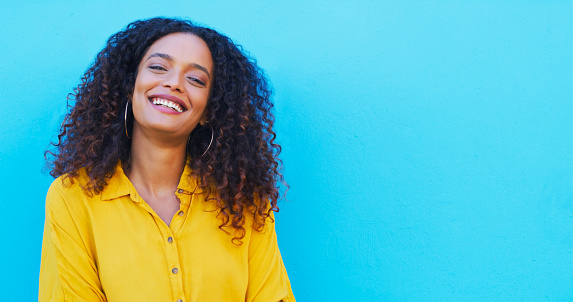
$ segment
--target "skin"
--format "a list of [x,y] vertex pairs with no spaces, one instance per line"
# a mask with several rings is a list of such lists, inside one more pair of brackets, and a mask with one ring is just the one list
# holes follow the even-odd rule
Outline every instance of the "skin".
[[[196,36],[185,33],[174,33],[166,36],[156,41],[147,51],[139,65],[132,101],[134,120],[129,167],[126,174],[140,195],[168,226],[174,215],[180,209],[180,203],[175,194],[186,161],[186,145],[191,132],[203,119],[211,85],[213,65],[210,51],[205,42]],[[185,110],[181,113],[165,107],[153,105],[150,99],[157,96],[179,102]]]

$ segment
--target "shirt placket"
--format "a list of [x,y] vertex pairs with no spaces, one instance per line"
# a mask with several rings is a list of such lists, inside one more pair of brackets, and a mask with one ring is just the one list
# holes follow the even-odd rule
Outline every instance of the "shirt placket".
[[[174,302],[183,302],[185,301],[182,276],[181,265],[179,257],[176,233],[177,235],[187,215],[188,205],[181,203],[180,208],[175,214],[169,226],[149,208],[147,209],[155,221],[161,234],[165,253],[165,259],[167,266],[167,274],[169,275],[169,279],[171,294]],[[142,203],[141,205],[147,208],[148,205]]]
[[[181,265],[178,250],[178,238],[175,234],[179,234],[182,227],[187,216],[189,207],[188,204],[182,202],[179,209],[174,216],[169,226],[162,224],[165,227],[164,240],[166,255],[166,261],[170,270],[170,280],[172,297],[174,297],[176,302],[184,302],[185,300],[183,288],[183,273],[181,269]],[[181,189],[176,194],[177,198],[181,201],[189,198]]]

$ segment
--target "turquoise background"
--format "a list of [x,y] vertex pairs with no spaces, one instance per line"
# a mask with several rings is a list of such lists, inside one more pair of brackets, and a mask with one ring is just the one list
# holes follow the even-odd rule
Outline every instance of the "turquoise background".
[[0,12],[0,185],[1,267],[0,301],[36,301],[46,191],[52,179],[42,171],[44,150],[55,137],[66,108],[66,98],[107,38],[133,20],[158,16],[184,16],[217,29],[245,47],[269,75],[275,91],[278,140],[282,144],[286,178],[292,187],[276,219],[282,254],[298,301],[573,301],[573,1],[230,1],[2,1]]

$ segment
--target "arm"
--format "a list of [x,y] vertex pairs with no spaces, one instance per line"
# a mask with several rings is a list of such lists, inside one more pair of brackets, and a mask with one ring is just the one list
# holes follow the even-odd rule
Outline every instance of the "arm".
[[[102,290],[93,253],[90,248],[89,221],[86,209],[79,205],[84,200],[75,200],[74,192],[67,188],[62,188],[60,179],[56,179],[49,189],[46,200],[46,217],[43,241],[39,289],[39,301],[90,301],[107,301]],[[76,203],[68,205],[67,202]],[[65,190],[67,194],[61,194]]]
[[246,299],[247,302],[265,302],[272,301],[295,302],[290,283],[278,246],[274,221],[268,220],[263,231],[264,232],[253,231],[251,240],[249,244],[249,282]]

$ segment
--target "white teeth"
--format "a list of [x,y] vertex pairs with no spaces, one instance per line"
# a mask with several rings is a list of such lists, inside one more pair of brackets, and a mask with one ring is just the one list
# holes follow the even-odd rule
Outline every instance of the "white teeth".
[[174,110],[181,113],[183,111],[182,107],[178,104],[168,100],[159,98],[153,98],[152,101],[153,104],[163,106]]

